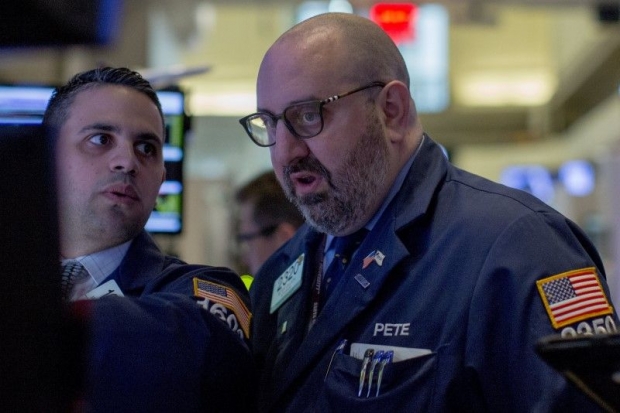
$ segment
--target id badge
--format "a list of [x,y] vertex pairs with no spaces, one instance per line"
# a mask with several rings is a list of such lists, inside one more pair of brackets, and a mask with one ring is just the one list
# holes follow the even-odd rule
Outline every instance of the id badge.
[[303,266],[304,262],[305,254],[301,254],[276,280],[273,288],[270,309],[270,314],[272,314],[291,296],[301,287],[302,283]]

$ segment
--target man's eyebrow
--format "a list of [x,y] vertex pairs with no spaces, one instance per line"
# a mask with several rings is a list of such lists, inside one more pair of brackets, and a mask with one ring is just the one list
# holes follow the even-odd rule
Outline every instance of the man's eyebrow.
[[109,124],[101,123],[92,123],[94,124],[85,125],[79,132],[98,131],[115,132],[119,132],[120,129],[117,127]]
[[[85,133],[83,132],[98,131],[120,133],[121,128],[117,126],[105,123],[95,123],[84,126],[79,132]],[[163,145],[164,137],[151,132],[142,132],[137,135],[138,140],[143,140],[154,141],[162,145]]]
[[142,141],[154,141],[158,143],[159,145],[163,145],[164,141],[164,137],[151,132],[144,132],[137,135],[138,139]]
[[[308,97],[300,99],[293,100],[289,102],[288,103],[285,107],[285,109],[298,104],[317,102],[319,102],[325,99],[326,98],[318,98],[313,95]],[[257,107],[257,113],[263,112],[266,113],[276,116],[277,115],[273,112],[269,110],[261,108],[262,107]]]

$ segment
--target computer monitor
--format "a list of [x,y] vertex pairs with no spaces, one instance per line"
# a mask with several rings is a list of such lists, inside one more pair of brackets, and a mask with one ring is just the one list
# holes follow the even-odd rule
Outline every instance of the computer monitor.
[[117,38],[121,21],[123,0],[92,0],[88,1],[78,0],[35,0],[15,1],[5,0],[0,3],[0,47],[31,47],[77,45],[106,45]]
[[183,223],[183,194],[184,188],[183,169],[185,154],[185,140],[189,127],[189,120],[185,112],[185,95],[180,91],[157,91],[161,103],[166,125],[166,136],[164,148],[164,159],[166,170],[166,180],[161,186],[155,209],[146,224],[146,230],[152,233],[169,234],[177,234],[182,231]]
[[67,327],[62,313],[56,207],[50,142],[43,137],[41,126],[36,124],[10,123],[0,123],[0,267],[0,282],[2,286],[2,298],[0,302],[0,373],[0,403],[3,411],[63,411],[72,396],[69,376],[71,369],[68,354]]
[[[161,186],[157,204],[146,225],[146,231],[157,234],[178,234],[182,232],[183,226],[183,169],[185,154],[185,140],[189,127],[189,119],[185,111],[185,94],[179,90],[157,91],[165,119],[166,133],[163,156],[167,173],[165,181]],[[50,86],[18,85],[0,85],[0,123],[11,124],[36,125],[41,123],[43,114],[54,88]]]
[[563,337],[559,335],[551,335],[540,339],[536,345],[536,351],[543,360],[569,380],[607,412],[620,412],[620,333],[605,333],[604,334],[582,335],[567,337]]

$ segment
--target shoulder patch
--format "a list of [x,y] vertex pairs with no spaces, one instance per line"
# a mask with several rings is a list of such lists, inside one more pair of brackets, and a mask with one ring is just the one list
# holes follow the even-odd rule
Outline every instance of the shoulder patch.
[[242,330],[246,338],[249,337],[249,330],[251,314],[249,310],[233,289],[225,286],[195,277],[193,280],[194,290],[194,295],[205,298],[213,302],[221,305],[232,311],[237,319]]
[[559,274],[540,280],[536,282],[542,300],[552,324],[556,329],[579,321],[597,316],[613,313],[613,308],[610,304],[601,285],[596,269],[592,266]]

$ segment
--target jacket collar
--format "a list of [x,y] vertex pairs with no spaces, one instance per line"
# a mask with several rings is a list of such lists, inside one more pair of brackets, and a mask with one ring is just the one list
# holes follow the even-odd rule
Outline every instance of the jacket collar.
[[143,291],[147,283],[152,280],[154,274],[158,274],[163,270],[165,258],[149,234],[144,229],[132,242],[124,258],[118,268],[107,279],[114,279],[124,293],[133,295],[138,294]]

